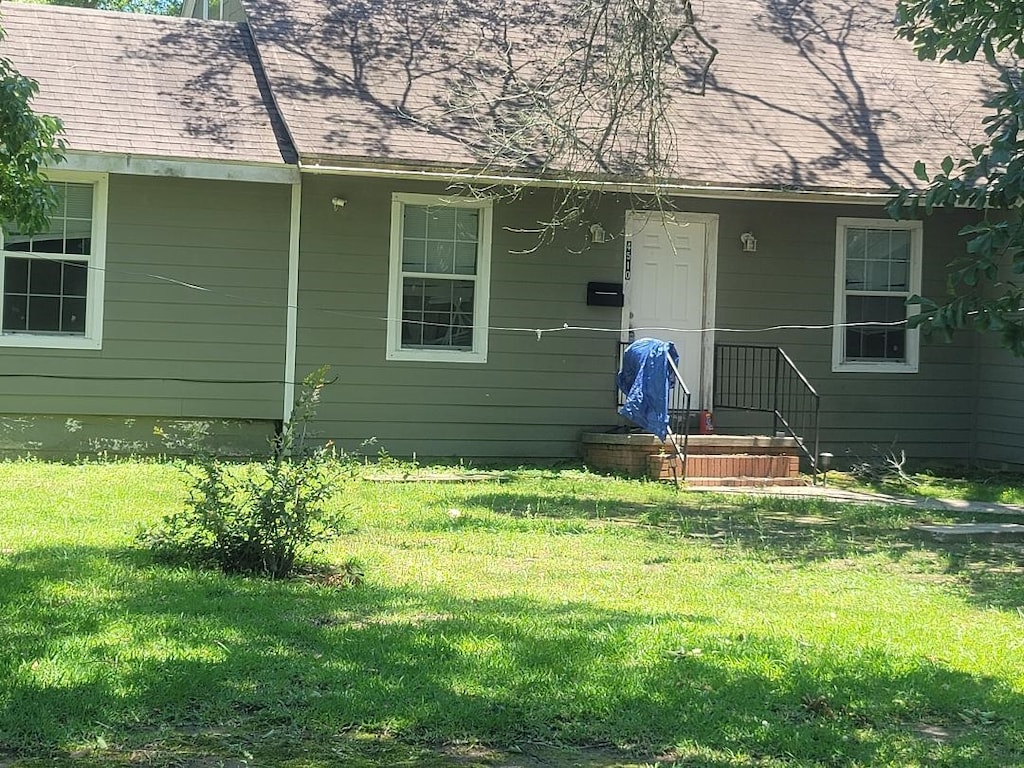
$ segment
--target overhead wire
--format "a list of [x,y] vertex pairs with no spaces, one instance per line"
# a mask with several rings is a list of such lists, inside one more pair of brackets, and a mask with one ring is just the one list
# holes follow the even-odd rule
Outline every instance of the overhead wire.
[[[870,321],[815,324],[778,324],[752,328],[714,327],[682,328],[667,326],[645,326],[627,327],[576,325],[568,322],[555,326],[517,326],[487,325],[484,329],[490,332],[533,334],[539,342],[546,335],[569,332],[612,334],[623,336],[654,332],[663,332],[675,334],[752,334],[794,330],[814,331],[862,327],[894,327],[906,325],[906,319],[895,321],[871,322]],[[427,327],[449,328],[448,324],[388,317],[374,313],[269,301],[255,296],[238,294],[219,288],[154,272],[124,268],[99,267],[89,262],[88,269],[106,274],[145,278],[227,299],[238,301],[250,306],[261,306],[285,311],[289,309],[382,323],[414,324]],[[282,379],[238,379],[204,378],[146,375],[138,376],[121,376],[9,372],[0,372],[0,378],[26,378],[68,380],[125,381],[155,381],[212,384],[247,384],[270,385],[299,383]],[[81,265],[81,261],[68,259],[46,259],[65,264]]]

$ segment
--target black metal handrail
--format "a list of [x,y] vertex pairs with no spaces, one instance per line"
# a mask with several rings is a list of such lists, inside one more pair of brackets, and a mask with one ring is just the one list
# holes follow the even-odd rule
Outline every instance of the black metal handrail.
[[719,343],[715,345],[714,364],[714,408],[771,413],[773,417],[773,434],[783,432],[795,439],[801,450],[809,459],[815,483],[818,475],[820,396],[782,347],[768,345]]
[[[682,377],[676,364],[669,358],[668,363],[675,380],[670,388],[669,401],[669,439],[673,441],[680,463],[681,479],[685,481],[687,472],[688,442],[691,417],[691,393]],[[678,438],[681,433],[683,441],[681,451],[679,445]]]
[[[681,466],[681,480],[686,478],[686,465],[692,410],[692,395],[675,363],[669,357],[668,362],[673,381],[670,381],[668,414],[669,418],[669,439],[674,447]],[[618,348],[618,371],[622,368],[623,353],[630,342],[620,342]],[[625,401],[625,395],[616,385],[616,407],[621,408]],[[683,445],[678,442],[681,436]]]

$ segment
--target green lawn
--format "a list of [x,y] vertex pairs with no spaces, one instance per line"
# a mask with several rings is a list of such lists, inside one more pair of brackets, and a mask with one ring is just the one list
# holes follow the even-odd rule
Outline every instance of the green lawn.
[[1024,475],[1017,472],[951,469],[945,472],[933,470],[908,473],[909,482],[861,482],[847,473],[833,472],[829,474],[829,483],[836,487],[872,491],[896,495],[915,495],[929,498],[970,500],[1024,506]]
[[675,765],[696,766],[1024,766],[1024,554],[1010,545],[952,549],[910,536],[905,527],[922,513],[904,509],[677,493],[669,486],[599,477],[576,471],[514,471],[507,482],[389,483],[349,480],[336,500],[349,511],[350,531],[325,556],[336,563],[357,559],[366,579],[348,588],[319,577],[275,583],[157,566],[133,544],[137,529],[179,506],[185,492],[179,470],[170,464],[128,462],[77,466],[41,463],[0,463],[0,765],[293,766],[363,765],[556,766]]

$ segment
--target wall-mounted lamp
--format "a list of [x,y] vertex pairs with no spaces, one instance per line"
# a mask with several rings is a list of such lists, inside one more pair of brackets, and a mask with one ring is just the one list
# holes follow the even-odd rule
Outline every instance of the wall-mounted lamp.
[[607,240],[607,233],[599,223],[595,223],[589,227],[591,243],[605,243]]
[[347,204],[347,199],[340,197],[333,197],[331,201],[334,210],[337,211],[342,208]]
[[754,234],[748,231],[741,234],[740,238],[742,245],[742,250],[745,252],[752,253],[757,251],[757,240]]

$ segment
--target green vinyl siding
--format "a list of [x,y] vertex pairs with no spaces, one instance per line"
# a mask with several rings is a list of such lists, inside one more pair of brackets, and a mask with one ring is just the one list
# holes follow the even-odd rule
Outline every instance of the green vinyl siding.
[[[973,426],[974,372],[972,362],[972,337],[960,336],[951,345],[937,338],[921,340],[919,373],[832,373],[831,362],[834,283],[837,217],[878,218],[884,216],[879,206],[859,205],[798,204],[735,202],[714,206],[721,213],[721,237],[719,250],[717,326],[745,330],[778,325],[821,326],[759,333],[718,333],[717,342],[778,344],[784,348],[821,395],[821,450],[830,451],[842,461],[873,456],[876,450],[904,449],[911,459],[969,459]],[[945,285],[945,267],[955,254],[956,232],[974,214],[960,211],[938,214],[924,220],[923,292],[941,296]],[[752,420],[734,413],[716,413],[717,423],[741,432]],[[758,253],[742,253],[738,236],[749,229],[758,235]]]
[[[298,357],[301,372],[331,362],[339,381],[327,394],[323,409],[324,431],[350,449],[374,437],[371,453],[381,448],[394,455],[555,458],[577,455],[579,431],[620,423],[613,406],[617,334],[597,331],[566,331],[536,335],[526,330],[491,330],[489,361],[481,366],[384,360],[390,197],[391,191],[441,193],[442,188],[412,183],[311,177],[304,178]],[[822,395],[821,447],[841,457],[865,456],[894,444],[914,459],[970,458],[973,442],[975,374],[970,336],[958,337],[955,343],[923,339],[918,374],[831,372],[836,219],[842,217],[880,218],[881,206],[682,199],[674,201],[678,211],[719,214],[716,322],[718,342],[777,344],[785,348]],[[619,309],[585,306],[587,281],[621,281],[623,216],[632,202],[627,196],[609,195],[587,222],[598,220],[614,238],[602,245],[588,245],[584,223],[558,233],[552,243],[537,246],[536,236],[515,231],[533,229],[551,213],[551,193],[536,189],[517,202],[495,203],[490,325],[522,329],[574,326],[614,329],[622,322]],[[954,254],[955,234],[971,213],[935,215],[924,223],[924,292],[942,293],[945,267]],[[770,418],[719,411],[715,420],[724,430],[769,432]],[[755,254],[741,251],[740,233],[753,230],[760,246]],[[332,195],[348,198],[348,205],[336,213],[328,203]],[[821,327],[750,332],[760,328],[791,325]]]
[[977,335],[977,370],[976,421],[977,459],[987,463],[1006,464],[1018,467],[1024,465],[1024,360],[1014,357],[1007,351],[999,347],[994,332],[983,336]]
[[0,350],[6,375],[0,378],[6,413],[275,420],[282,414],[290,188],[284,185],[111,175],[109,186],[103,344],[100,350],[61,350],[6,347]]
[[[617,426],[614,389],[620,309],[586,306],[586,283],[622,281],[624,213],[638,202],[614,193],[547,243],[529,231],[552,215],[552,192],[528,189],[518,200],[494,202],[488,360],[482,364],[385,360],[392,192],[449,194],[442,185],[345,177],[303,177],[297,360],[298,375],[328,363],[336,380],[326,391],[316,430],[351,451],[475,459],[554,459],[578,456],[580,432]],[[66,418],[80,419],[92,445],[123,419],[187,419],[236,420],[255,452],[261,450],[272,421],[280,418],[283,401],[290,189],[284,185],[110,176],[104,342],[100,351],[2,348],[0,432],[10,437],[25,425],[21,415],[50,419],[35,432],[59,432]],[[1024,380],[1021,364],[969,334],[921,341],[920,371],[916,374],[831,372],[836,218],[881,216],[878,206],[679,199],[678,210],[719,216],[716,319],[718,342],[779,344],[784,348],[822,395],[821,448],[844,460],[897,446],[912,460],[979,458],[1024,463],[1024,408],[1018,395]],[[972,213],[940,212],[924,221],[924,293],[942,295],[946,266],[960,245],[955,234]],[[714,417],[720,431],[767,433],[771,419],[719,410]],[[139,426],[109,435],[112,445],[140,445]],[[597,221],[612,237],[604,244],[589,243],[589,225]],[[757,253],[742,252],[739,235],[750,230],[758,239]],[[333,197],[347,198],[347,206],[334,211]],[[792,325],[821,327],[757,330]]]
[[[539,341],[533,331],[490,330],[487,363],[471,364],[385,360],[391,192],[445,193],[442,186],[306,176],[303,181],[303,231],[300,275],[298,360],[301,372],[328,362],[338,381],[324,394],[320,429],[351,451],[370,438],[376,442],[362,450],[374,453],[381,448],[394,455],[548,459],[576,456],[581,429],[615,425],[613,382],[617,338],[614,333],[571,332],[545,333]],[[490,326],[494,327],[551,328],[565,324],[617,328],[621,310],[586,306],[586,282],[621,280],[621,240],[599,245],[588,244],[583,226],[559,233],[554,242],[536,250],[537,236],[510,231],[536,228],[536,221],[551,215],[552,198],[549,192],[535,191],[513,204],[495,202],[491,272]],[[616,217],[621,228],[623,204],[610,199],[601,216]],[[333,195],[347,198],[348,204],[336,213],[328,203]]]

